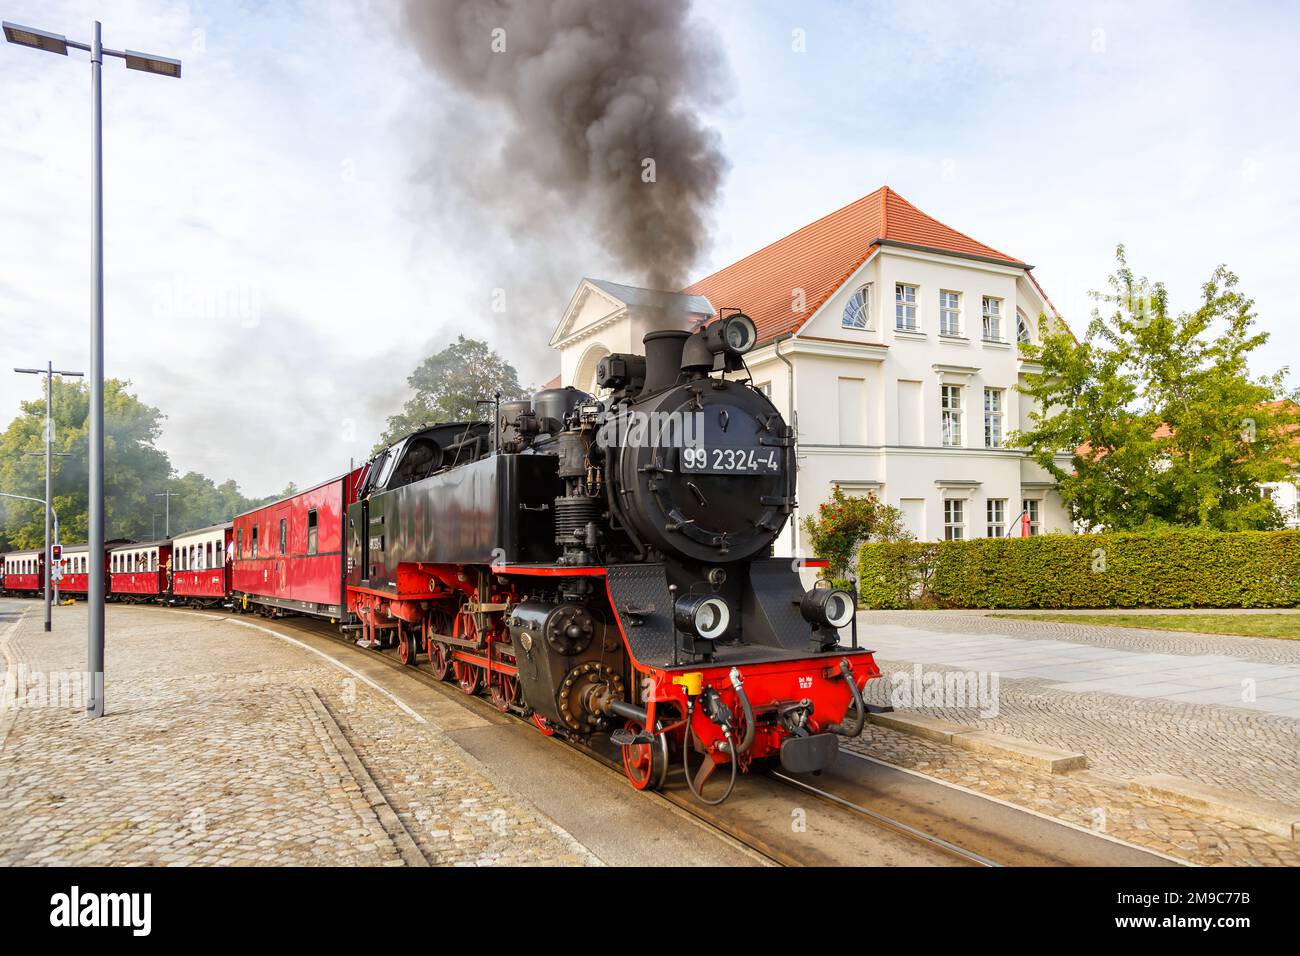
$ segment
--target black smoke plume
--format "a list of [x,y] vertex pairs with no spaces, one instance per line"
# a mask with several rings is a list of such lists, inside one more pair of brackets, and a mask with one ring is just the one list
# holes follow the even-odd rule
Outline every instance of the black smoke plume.
[[[709,243],[711,214],[727,165],[716,133],[702,124],[695,110],[720,100],[727,77],[710,34],[689,18],[689,0],[404,0],[402,26],[423,59],[445,83],[480,102],[500,106],[506,127],[490,140],[475,144],[485,161],[474,170],[477,201],[500,206],[500,217],[517,220],[520,208],[536,208],[535,190],[549,194],[548,210],[571,209],[573,228],[592,234],[631,279],[661,289],[680,289]],[[477,125],[442,131],[447,139],[484,129]],[[451,151],[463,159],[468,145],[461,141]],[[556,223],[543,223],[538,234],[554,233]],[[653,161],[653,181],[648,181],[648,161]]]

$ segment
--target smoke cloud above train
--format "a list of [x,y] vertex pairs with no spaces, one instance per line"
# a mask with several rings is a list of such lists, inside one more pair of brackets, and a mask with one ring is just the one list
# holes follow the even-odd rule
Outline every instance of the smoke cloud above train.
[[[500,110],[506,128],[476,144],[457,143],[454,150],[477,149],[484,154],[475,191],[478,201],[497,205],[501,217],[517,217],[518,205],[539,189],[575,212],[574,227],[592,234],[629,279],[662,289],[678,289],[688,282],[710,239],[710,217],[728,166],[718,135],[701,121],[697,112],[722,98],[729,83],[711,32],[691,19],[688,0],[489,0],[407,0],[403,9],[403,34],[414,43],[423,62],[445,83],[475,101]],[[445,129],[435,150],[468,130]]]

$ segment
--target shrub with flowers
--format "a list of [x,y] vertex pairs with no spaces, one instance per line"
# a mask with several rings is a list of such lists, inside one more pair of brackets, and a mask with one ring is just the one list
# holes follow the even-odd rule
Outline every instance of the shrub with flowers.
[[823,576],[834,581],[842,581],[855,571],[855,559],[863,544],[870,542],[910,541],[913,537],[904,530],[901,511],[880,501],[870,492],[864,496],[847,495],[840,486],[835,485],[830,500],[820,505],[817,514],[804,518],[802,525],[815,555],[829,562]]

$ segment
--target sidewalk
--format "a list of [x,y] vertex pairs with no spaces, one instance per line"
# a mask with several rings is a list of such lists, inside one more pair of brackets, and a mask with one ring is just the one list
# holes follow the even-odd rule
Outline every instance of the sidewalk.
[[1282,802],[1295,802],[1300,791],[1300,642],[994,618],[977,611],[867,611],[859,613],[859,641],[876,652],[886,679],[869,685],[872,702],[888,703],[893,682],[914,674],[916,668],[998,675],[996,711],[946,702],[920,710],[935,717],[1086,754],[1092,768],[1124,779],[1164,772]]
[[[439,733],[418,732],[409,715],[372,687],[302,649],[218,617],[184,611],[113,606],[107,612],[108,716],[92,721],[66,700],[0,709],[0,865],[378,865],[589,864],[595,859],[565,832],[485,776],[461,750]],[[40,614],[27,602],[0,602],[0,646],[7,674],[34,687],[79,679],[85,653],[85,606],[58,608],[54,634],[43,634]],[[29,611],[11,624],[15,603]]]

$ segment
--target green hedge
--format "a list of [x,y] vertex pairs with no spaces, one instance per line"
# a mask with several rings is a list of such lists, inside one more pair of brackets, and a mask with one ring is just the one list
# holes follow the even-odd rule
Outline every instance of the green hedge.
[[939,542],[867,543],[861,550],[859,564],[861,603],[871,608],[1087,608],[1288,607],[1300,605],[1300,531],[1256,532],[1165,531],[1152,533],[1123,533]]

